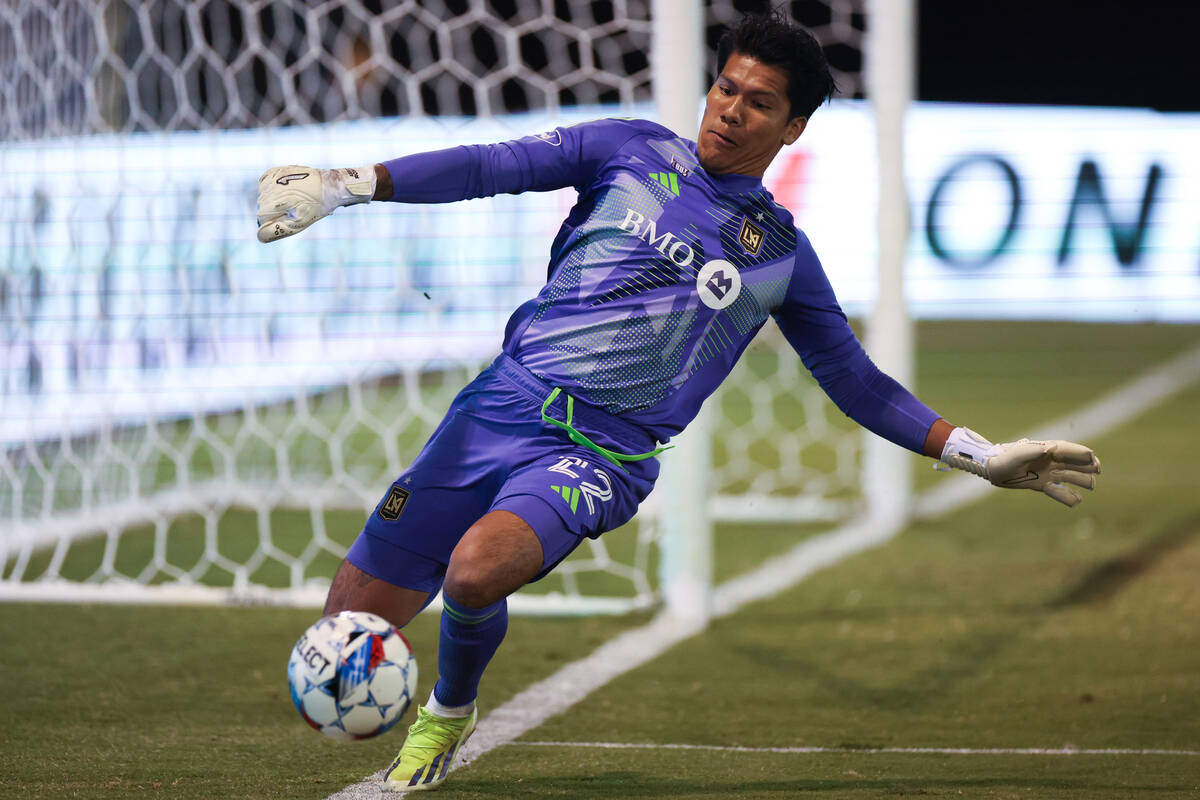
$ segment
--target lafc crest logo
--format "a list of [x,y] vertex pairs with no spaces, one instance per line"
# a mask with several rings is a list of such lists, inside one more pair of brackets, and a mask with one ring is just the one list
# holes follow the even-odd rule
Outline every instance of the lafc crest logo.
[[387,496],[379,508],[379,516],[384,519],[393,521],[397,520],[404,508],[411,494],[408,490],[397,486],[392,486]]
[[765,231],[761,228],[752,222],[747,216],[743,221],[738,236],[738,240],[740,244],[747,253],[751,255],[758,255],[765,240]]

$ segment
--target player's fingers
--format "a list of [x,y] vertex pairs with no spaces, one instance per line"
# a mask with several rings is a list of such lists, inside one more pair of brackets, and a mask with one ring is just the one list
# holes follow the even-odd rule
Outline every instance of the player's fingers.
[[289,235],[275,219],[259,225],[257,236],[258,240],[263,243],[268,243]]
[[261,185],[265,183],[274,183],[281,177],[288,174],[311,172],[313,168],[296,165],[287,165],[269,168],[261,175],[258,182]]
[[258,181],[258,186],[260,193],[269,191],[279,188],[277,181],[280,177],[288,172],[288,167],[275,167],[265,171],[260,177]]
[[281,212],[275,213],[259,213],[256,218],[257,223],[260,227],[271,222],[278,222],[293,229],[292,232],[298,232],[312,222],[301,222],[302,219],[312,220],[314,216],[311,213],[306,216],[302,216],[298,209],[290,208]]
[[1080,463],[1061,460],[1052,456],[1047,467],[1052,470],[1057,469],[1068,469],[1077,472],[1093,474],[1099,474],[1101,471],[1100,461],[1094,457],[1088,462]]
[[272,214],[276,214],[284,211],[286,207],[283,200],[276,193],[269,191],[260,193],[257,199],[256,210],[259,215]]
[[296,234],[304,230],[325,215],[321,214],[314,214],[312,208],[301,207],[297,209],[288,209],[287,213],[276,217],[261,225],[258,234],[259,240],[265,243]]
[[1077,505],[1081,500],[1080,496],[1071,491],[1061,484],[1055,483],[1046,483],[1043,488],[1043,492],[1053,499],[1070,507]]
[[1005,445],[1002,451],[988,460],[987,465],[989,474],[994,484],[998,480],[1002,481],[1014,475],[1021,475],[1040,462],[1044,466],[1048,463],[1047,453],[1048,449],[1045,443],[1022,441]]
[[1055,440],[1046,443],[1049,447],[1054,460],[1074,466],[1081,467],[1098,463],[1092,449],[1076,443],[1059,440]]
[[256,212],[261,216],[284,213],[294,209],[304,204],[312,204],[312,199],[304,195],[293,192],[276,192],[272,191],[259,194]]
[[1062,469],[1054,469],[1049,472],[1049,476],[1052,481],[1069,483],[1082,488],[1093,490],[1096,482],[1094,474],[1072,470]]
[[280,216],[261,225],[258,230],[257,237],[260,242],[267,243],[293,235],[303,229],[303,227],[296,227],[288,220],[284,217]]

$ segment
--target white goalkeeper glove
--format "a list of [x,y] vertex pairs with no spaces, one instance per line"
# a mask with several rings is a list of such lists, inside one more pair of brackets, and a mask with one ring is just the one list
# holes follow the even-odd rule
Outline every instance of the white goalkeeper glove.
[[296,234],[340,207],[369,202],[376,190],[376,178],[374,166],[325,170],[293,165],[270,168],[259,178],[257,207],[258,241],[265,243]]
[[1071,507],[1081,502],[1080,496],[1064,484],[1069,484],[1091,490],[1095,485],[1095,475],[1100,473],[1100,463],[1091,449],[1079,444],[1060,440],[1032,441],[1024,438],[1012,443],[993,444],[968,428],[958,427],[951,432],[942,453],[940,464],[966,471],[985,478],[998,487],[1040,490],[1055,500]]

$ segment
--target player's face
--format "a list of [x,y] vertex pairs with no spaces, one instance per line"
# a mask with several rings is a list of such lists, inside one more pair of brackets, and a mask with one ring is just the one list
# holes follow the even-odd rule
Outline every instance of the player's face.
[[708,95],[697,141],[700,164],[711,174],[734,173],[760,177],[783,145],[792,143],[799,137],[807,121],[807,117],[791,117],[787,93],[788,76],[782,69],[768,65],[735,51],[730,56]]

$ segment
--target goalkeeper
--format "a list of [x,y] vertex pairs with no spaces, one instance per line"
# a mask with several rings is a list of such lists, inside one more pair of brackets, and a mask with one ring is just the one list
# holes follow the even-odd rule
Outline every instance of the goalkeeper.
[[320,170],[293,166],[270,168],[259,181],[259,239],[265,243],[294,234],[341,206],[367,202],[443,203],[498,194],[576,187],[578,199],[552,243],[546,285],[515,311],[507,324],[502,354],[460,393],[420,455],[390,487],[354,542],[329,591],[325,613],[349,609],[372,611],[403,627],[441,588],[444,598],[436,684],[384,779],[384,789],[407,791],[438,786],[477,722],[476,687],[507,630],[506,596],[549,572],[586,537],[596,537],[627,522],[655,484],[662,444],[681,431],[724,378],[767,318],[772,316],[807,368],[842,411],[883,438],[1005,487],[1035,489],[1068,506],[1080,499],[1067,485],[1092,489],[1100,465],[1088,447],[1060,441],[995,444],[945,421],[872,364],[849,327],[810,242],[760,183],[778,150],[797,141],[815,110],[836,90],[822,51],[812,35],[777,16],[750,16],[725,33],[718,46],[718,77],[711,88],[695,143],[651,122],[603,119],[511,142],[430,152],[357,169]]

